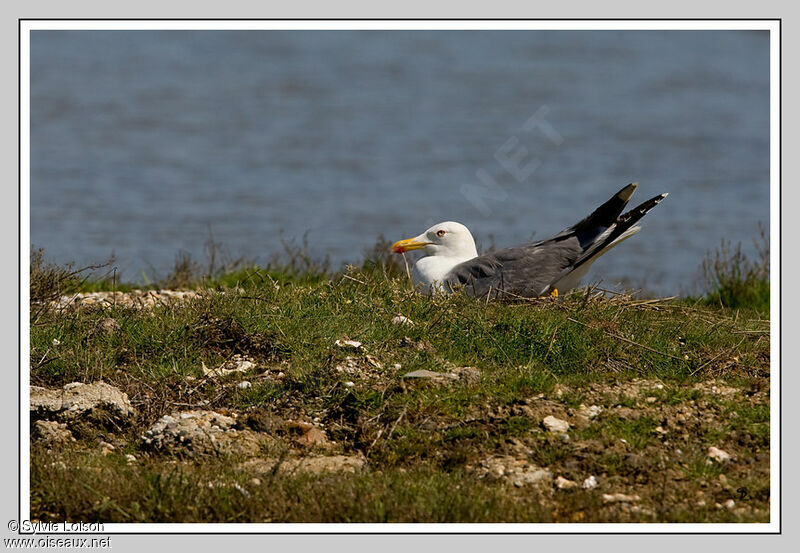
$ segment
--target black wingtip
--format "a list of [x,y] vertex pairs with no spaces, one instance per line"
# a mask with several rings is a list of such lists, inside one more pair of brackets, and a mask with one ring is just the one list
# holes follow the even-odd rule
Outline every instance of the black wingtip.
[[608,200],[579,222],[561,233],[562,235],[566,233],[573,232],[577,235],[582,244],[590,243],[596,236],[615,222],[622,212],[638,186],[638,183],[634,182],[627,185],[620,190]]
[[661,202],[665,198],[670,194],[668,193],[663,193],[648,200],[619,216],[617,221],[617,225],[620,226],[630,222],[630,225],[634,223]]

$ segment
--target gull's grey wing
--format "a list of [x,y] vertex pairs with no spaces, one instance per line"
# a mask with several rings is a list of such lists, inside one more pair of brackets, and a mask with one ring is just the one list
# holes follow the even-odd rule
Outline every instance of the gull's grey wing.
[[636,182],[625,187],[583,220],[549,239],[476,257],[454,267],[446,277],[447,284],[451,290],[461,285],[470,296],[481,297],[493,293],[498,297],[504,293],[517,296],[532,297],[546,294],[553,285],[583,265],[592,261],[611,247],[617,239],[625,239],[624,233],[664,198],[666,194],[655,197],[624,214],[620,214],[637,187]]
[[466,293],[476,297],[483,297],[489,294],[501,295],[505,294],[527,297],[538,296],[541,290],[546,288],[578,259],[584,251],[575,235],[544,241],[507,249],[479,256],[456,266],[448,274],[446,280],[451,290],[462,284]]

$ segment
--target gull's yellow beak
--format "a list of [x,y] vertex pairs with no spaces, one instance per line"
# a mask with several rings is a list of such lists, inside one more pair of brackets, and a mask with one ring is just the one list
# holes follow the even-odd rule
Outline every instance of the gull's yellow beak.
[[410,238],[412,239],[401,240],[393,244],[392,249],[393,253],[402,253],[423,248],[431,242],[426,242],[418,241],[417,238]]

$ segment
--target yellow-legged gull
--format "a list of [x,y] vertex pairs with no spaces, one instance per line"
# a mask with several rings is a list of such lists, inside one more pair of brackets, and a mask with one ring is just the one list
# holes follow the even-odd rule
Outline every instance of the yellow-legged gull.
[[601,255],[639,231],[640,227],[633,225],[669,194],[661,194],[622,214],[624,208],[639,184],[633,183],[626,186],[588,216],[576,224],[547,239],[478,256],[474,240],[468,228],[457,222],[444,222],[433,226],[417,237],[396,242],[392,248],[395,253],[421,249],[427,254],[413,266],[412,283],[427,294],[436,291],[448,293],[461,285],[468,294],[478,297],[489,295],[493,297],[512,296],[533,297],[567,291],[577,286],[593,262]]

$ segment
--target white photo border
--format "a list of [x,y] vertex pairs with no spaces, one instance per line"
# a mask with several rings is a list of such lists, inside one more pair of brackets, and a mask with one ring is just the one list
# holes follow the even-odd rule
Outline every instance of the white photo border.
[[781,227],[780,213],[781,191],[781,19],[773,19],[24,19],[19,19],[19,145],[20,287],[19,320],[20,335],[19,396],[19,437],[20,443],[19,520],[30,520],[30,416],[29,411],[30,371],[29,284],[30,246],[30,32],[40,30],[382,30],[763,30],[770,32],[770,247],[773,253],[770,262],[771,287],[770,310],[771,331],[770,482],[770,523],[752,523],[397,523],[389,524],[371,523],[349,524],[327,523],[241,523],[221,524],[197,523],[104,523],[103,535],[142,534],[656,534],[780,534],[781,526],[781,337]]

